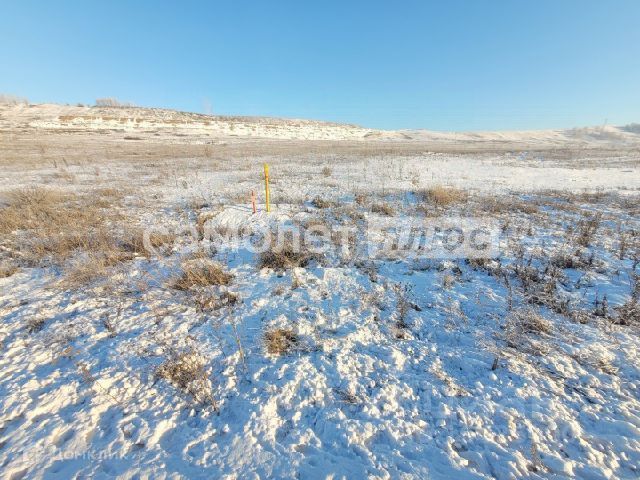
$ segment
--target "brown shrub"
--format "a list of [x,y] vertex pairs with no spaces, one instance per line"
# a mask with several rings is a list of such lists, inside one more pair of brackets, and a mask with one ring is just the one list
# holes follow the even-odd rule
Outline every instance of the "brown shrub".
[[298,335],[290,329],[282,328],[275,328],[266,331],[264,335],[264,341],[266,349],[269,354],[282,356],[290,353],[297,348],[300,342]]

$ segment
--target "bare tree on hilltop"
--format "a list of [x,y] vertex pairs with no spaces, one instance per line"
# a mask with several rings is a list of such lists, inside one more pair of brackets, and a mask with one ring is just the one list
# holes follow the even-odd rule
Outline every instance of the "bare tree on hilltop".
[[27,98],[17,96],[8,94],[4,94],[0,93],[0,104],[7,104],[11,105],[24,104],[28,104],[29,102]]
[[95,105],[99,107],[131,107],[136,106],[130,102],[122,102],[118,99],[111,97],[106,98],[99,98],[95,100]]

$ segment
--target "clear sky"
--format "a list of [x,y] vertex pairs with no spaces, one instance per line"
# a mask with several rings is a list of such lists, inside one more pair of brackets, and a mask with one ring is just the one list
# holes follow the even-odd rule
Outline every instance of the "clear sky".
[[437,130],[471,130],[549,128],[640,122],[640,0],[536,0],[338,1],[328,0],[264,1],[55,1],[4,0],[0,6],[0,92],[28,97],[32,102],[91,103],[98,97],[114,97],[143,106],[158,106],[198,112],[322,119],[380,128],[425,128]]

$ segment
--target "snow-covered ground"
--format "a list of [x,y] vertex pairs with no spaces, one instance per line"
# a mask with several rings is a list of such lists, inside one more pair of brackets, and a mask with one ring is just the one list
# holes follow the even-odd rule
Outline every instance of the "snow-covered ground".
[[[632,128],[605,128],[527,133],[438,134],[430,132],[384,132],[318,122],[200,117],[178,124],[191,115],[155,110],[46,106],[0,107],[0,267],[0,394],[0,470],[7,479],[32,478],[638,478],[640,461],[640,322],[638,318],[640,137]],[[490,259],[434,258],[419,250],[368,253],[368,228],[373,224],[459,217],[488,220],[499,227],[499,254]],[[348,252],[336,248],[291,268],[261,268],[261,257],[241,242],[208,242],[203,232],[261,232],[281,226],[348,227],[355,233]],[[131,248],[116,261],[94,263],[103,245],[88,240],[66,254],[39,246],[43,235],[60,236],[56,208],[78,215],[77,231],[103,233],[85,209],[107,219],[108,235],[135,227],[169,234],[153,254]],[[216,285],[175,288],[186,264],[214,261],[233,277]],[[272,213],[263,211],[262,163],[271,165]],[[16,199],[34,198],[33,185],[51,193],[23,211]],[[49,220],[50,228],[8,217],[14,211]],[[269,334],[289,332],[280,350],[269,345]],[[250,190],[257,192],[258,213],[251,214]],[[186,366],[187,380],[166,373]],[[49,217],[37,215],[46,200]],[[141,118],[123,122],[102,117]],[[5,227],[20,224],[31,231]]]

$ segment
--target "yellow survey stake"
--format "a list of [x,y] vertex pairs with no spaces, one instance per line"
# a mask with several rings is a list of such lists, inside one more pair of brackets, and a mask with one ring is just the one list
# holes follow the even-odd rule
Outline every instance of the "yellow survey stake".
[[266,201],[266,211],[270,213],[270,199],[269,178],[269,167],[267,163],[265,163],[264,166],[265,189]]

